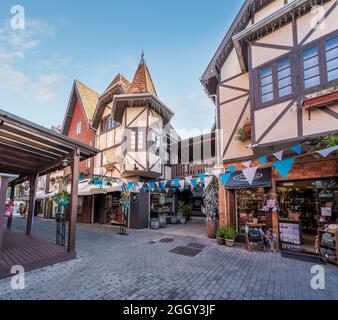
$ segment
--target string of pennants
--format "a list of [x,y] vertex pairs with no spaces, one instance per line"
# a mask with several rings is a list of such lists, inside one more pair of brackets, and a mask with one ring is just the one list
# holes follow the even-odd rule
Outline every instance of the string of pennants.
[[[170,180],[143,182],[127,182],[127,190],[131,192],[153,192],[156,190],[159,192],[165,192],[167,193],[171,191],[175,193],[176,191],[191,190],[200,191],[209,186],[215,176],[219,179],[223,186],[226,185],[229,179],[237,170],[237,166],[229,166],[226,168],[213,168],[195,176],[190,176],[183,178],[177,178]],[[263,166],[267,165],[269,157],[273,156],[277,159],[272,163],[272,167],[284,178],[288,175],[298,157],[302,157],[306,155],[318,153],[325,158],[330,154],[338,150],[338,145],[333,147],[328,148],[310,153],[302,154],[302,144],[299,144],[288,149],[283,150],[264,156],[258,157],[256,160]],[[241,162],[241,166],[245,168],[241,170],[248,183],[252,185],[255,179],[259,166],[252,166],[253,160]],[[284,155],[287,150],[293,151],[296,155],[289,158],[284,159]]]

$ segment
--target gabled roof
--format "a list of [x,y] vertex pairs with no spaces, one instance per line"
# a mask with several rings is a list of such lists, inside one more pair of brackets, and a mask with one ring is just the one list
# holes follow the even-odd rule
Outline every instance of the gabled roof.
[[110,91],[111,90],[117,86],[121,86],[124,90],[124,92],[128,92],[130,89],[131,84],[124,76],[119,73],[113,80],[110,84],[105,91],[106,92]]
[[99,98],[99,94],[94,91],[84,84],[77,80],[75,80],[75,82],[80,98],[86,114],[87,118],[87,119],[91,121],[94,115],[97,103]]
[[142,51],[141,59],[140,63],[134,76],[134,78],[130,88],[128,92],[129,94],[150,93],[157,97],[157,93],[151,76],[148,68],[144,58],[144,54]]
[[85,85],[81,82],[75,79],[73,86],[66,113],[62,128],[62,134],[68,134],[72,119],[75,108],[76,103],[78,99],[80,100],[88,122],[88,126],[89,126],[93,118],[95,111],[99,98],[99,94]]

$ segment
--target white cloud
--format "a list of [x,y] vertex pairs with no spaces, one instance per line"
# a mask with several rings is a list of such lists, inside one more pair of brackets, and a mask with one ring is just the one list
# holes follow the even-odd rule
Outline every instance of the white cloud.
[[[4,89],[8,91],[19,92],[25,97],[39,101],[50,101],[56,98],[56,87],[65,80],[65,76],[56,72],[46,73],[46,69],[50,69],[48,66],[56,68],[57,62],[55,56],[53,61],[44,60],[40,65],[44,67],[44,73],[33,74],[29,75],[19,62],[26,62],[28,66],[32,66],[31,60],[28,65],[27,58],[33,50],[37,50],[41,43],[42,36],[55,36],[54,28],[41,20],[26,19],[26,28],[23,30],[12,30],[7,21],[4,27],[0,28],[0,89]],[[67,63],[66,59],[59,58],[58,63],[64,64]],[[38,65],[40,64],[39,60]]]

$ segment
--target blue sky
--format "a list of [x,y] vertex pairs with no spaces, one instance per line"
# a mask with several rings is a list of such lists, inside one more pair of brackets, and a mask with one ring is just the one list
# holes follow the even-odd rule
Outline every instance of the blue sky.
[[[126,0],[122,1],[110,0],[71,0],[46,1],[42,0],[18,0],[12,1],[0,0],[0,108],[34,121],[48,127],[62,123],[74,78],[78,79],[101,94],[118,72],[131,80],[139,62],[141,50],[145,50],[145,57],[160,98],[165,103],[176,113],[172,123],[183,136],[198,135],[196,128],[210,130],[214,120],[214,106],[205,95],[199,80],[239,9],[244,1],[214,0]],[[14,30],[10,29],[11,7],[18,4],[25,8],[26,30]]]

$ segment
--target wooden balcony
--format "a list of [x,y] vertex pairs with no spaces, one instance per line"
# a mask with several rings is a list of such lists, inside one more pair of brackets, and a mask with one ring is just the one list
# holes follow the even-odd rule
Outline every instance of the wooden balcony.
[[182,178],[188,176],[193,176],[204,172],[208,169],[212,168],[215,165],[201,164],[197,165],[189,164],[180,164],[172,167],[172,178]]

